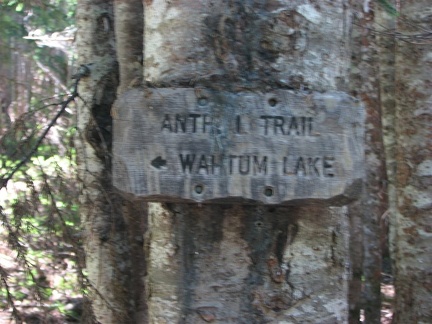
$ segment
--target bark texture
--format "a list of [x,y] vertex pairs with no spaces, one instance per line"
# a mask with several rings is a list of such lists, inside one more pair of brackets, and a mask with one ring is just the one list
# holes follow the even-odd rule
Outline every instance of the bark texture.
[[118,90],[119,94],[125,91],[128,87],[141,85],[142,79],[143,41],[143,26],[144,22],[143,15],[143,7],[142,0],[115,0],[114,3],[116,47],[119,66],[120,84]]
[[[364,308],[364,319],[366,323],[380,323],[381,301],[381,282],[382,252],[386,247],[386,242],[382,240],[385,230],[381,217],[385,214],[387,207],[385,158],[382,132],[381,105],[379,93],[380,82],[379,73],[379,55],[377,51],[377,39],[374,31],[376,24],[376,16],[380,13],[376,3],[364,8],[364,4],[354,0],[353,5],[354,14],[353,29],[351,38],[352,46],[352,53],[351,58],[352,62],[350,84],[352,95],[361,99],[365,106],[367,114],[365,132],[365,188],[363,197],[358,206],[353,205],[350,211],[351,218],[360,217],[359,224],[350,230],[356,234],[352,235],[353,283],[357,288],[350,292],[358,298],[363,297],[353,310],[351,322],[357,323],[359,318],[359,308]],[[358,292],[358,281],[364,278],[364,282],[360,282],[362,294]]]
[[[239,205],[196,205],[149,203],[148,259],[149,323],[261,323],[270,322],[293,323],[315,323],[318,318],[325,323],[345,323],[348,319],[348,282],[350,269],[348,241],[348,219],[346,207],[325,208],[321,207],[266,207]],[[221,89],[235,92],[243,90],[264,91],[279,87],[300,90],[347,90],[349,55],[348,13],[343,1],[323,1],[318,4],[310,4],[304,1],[292,1],[288,4],[282,1],[182,1],[170,2],[155,0],[145,2],[145,37],[144,76],[149,85],[159,87],[183,86],[187,87]]]
[[78,160],[79,175],[82,186],[80,197],[80,212],[84,229],[84,237],[90,296],[96,321],[103,324],[116,323],[145,323],[145,318],[143,278],[144,274],[143,239],[145,216],[145,205],[126,202],[112,186],[111,171],[111,159],[112,125],[110,113],[111,106],[116,97],[118,82],[118,68],[115,45],[113,5],[113,1],[83,0],[78,2],[77,19],[78,34],[77,39],[79,62],[90,72],[80,80],[79,91],[82,100],[78,109],[78,135],[76,143]]
[[[96,319],[101,323],[263,323],[267,322],[300,323],[344,323],[348,321],[348,281],[351,267],[349,251],[354,255],[352,266],[354,280],[350,287],[353,307],[349,322],[355,322],[363,306],[367,323],[378,322],[380,251],[382,244],[378,239],[382,215],[390,215],[392,251],[395,265],[397,295],[395,323],[429,323],[431,319],[431,266],[432,152],[430,89],[432,82],[431,14],[428,0],[406,1],[401,4],[401,15],[397,19],[371,1],[356,2],[336,1],[271,0],[267,1],[212,0],[194,1],[137,0],[123,1],[79,0],[77,19],[80,62],[90,68],[91,75],[81,80],[80,93],[85,102],[79,107],[77,144],[80,178],[82,183],[81,208],[85,233],[88,273]],[[122,198],[111,184],[111,107],[117,93],[121,94],[128,88],[140,85],[142,74],[148,87],[193,87],[198,92],[205,88],[235,92],[246,90],[263,92],[278,88],[302,91],[348,91],[362,101],[367,109],[366,190],[363,200],[348,207],[277,207],[234,205],[165,204],[156,202],[148,204],[149,226],[142,248],[147,218],[146,204]],[[364,301],[359,300],[362,273],[366,279]],[[351,7],[357,15],[351,39]],[[386,156],[387,188],[382,161],[384,152]],[[385,213],[386,196],[382,193],[388,189],[389,212]],[[378,32],[376,40],[370,32],[374,21],[374,27]]]
[[148,270],[149,316],[151,323],[261,323],[278,321],[292,323],[314,323],[318,315],[323,322],[336,323],[345,323],[347,319],[346,289],[349,272],[347,268],[348,221],[344,207],[326,209],[305,207],[290,207],[222,206],[171,205],[151,203],[149,213],[149,266]]
[[396,299],[395,323],[430,323],[432,318],[432,275],[431,271],[432,257],[432,152],[432,108],[431,104],[432,64],[432,49],[431,30],[432,18],[429,0],[401,2],[401,15],[398,20],[397,30],[403,37],[411,36],[407,39],[398,39],[396,51],[396,113],[395,117],[396,145],[395,151],[396,171],[395,181],[396,197],[394,204],[393,226],[395,227]]
[[381,221],[388,223],[388,241],[389,245],[388,248],[391,255],[395,255],[396,233],[396,220],[392,216],[396,214],[396,191],[395,187],[396,167],[395,155],[396,135],[396,129],[395,125],[396,119],[395,96],[395,68],[396,40],[395,35],[390,31],[394,31],[396,27],[396,17],[391,15],[382,8],[378,6],[376,9],[376,23],[375,28],[377,32],[377,39],[379,58],[379,78],[380,82],[379,93],[381,105],[382,118],[382,129],[385,157],[387,179],[385,180],[388,205],[388,209]]

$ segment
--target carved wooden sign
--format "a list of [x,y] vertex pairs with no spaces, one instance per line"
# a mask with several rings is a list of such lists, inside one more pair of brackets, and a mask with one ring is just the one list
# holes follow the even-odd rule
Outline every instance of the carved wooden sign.
[[123,191],[152,200],[171,201],[178,200],[223,202],[239,198],[268,204],[301,203],[306,199],[311,203],[343,204],[359,195],[363,176],[363,163],[364,109],[358,101],[342,92],[312,93],[278,90],[266,93],[246,92],[235,93],[204,89],[174,88],[131,89],[117,100],[112,112],[114,121],[113,173],[115,186]]

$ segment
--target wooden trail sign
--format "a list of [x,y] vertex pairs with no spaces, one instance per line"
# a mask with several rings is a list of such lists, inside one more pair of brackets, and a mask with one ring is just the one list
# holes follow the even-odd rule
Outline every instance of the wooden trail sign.
[[363,174],[363,161],[364,111],[362,105],[355,99],[342,92],[311,93],[286,90],[277,90],[265,93],[245,92],[235,93],[205,89],[181,88],[131,89],[118,99],[112,111],[114,122],[114,185],[120,190],[153,200],[187,200],[197,202],[230,202],[237,199],[273,204],[317,203],[344,204],[358,196],[361,189]]

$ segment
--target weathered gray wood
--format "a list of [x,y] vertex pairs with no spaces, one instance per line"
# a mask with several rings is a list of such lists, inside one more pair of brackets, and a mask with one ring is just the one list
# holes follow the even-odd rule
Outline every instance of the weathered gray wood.
[[342,92],[313,93],[278,90],[266,93],[246,92],[234,93],[204,89],[183,88],[131,89],[117,101],[112,112],[114,120],[114,185],[123,191],[150,199],[167,200],[185,199],[198,202],[209,201],[224,201],[241,198],[268,204],[294,203],[313,203],[344,204],[357,196],[360,190],[363,176],[363,107],[354,99]]

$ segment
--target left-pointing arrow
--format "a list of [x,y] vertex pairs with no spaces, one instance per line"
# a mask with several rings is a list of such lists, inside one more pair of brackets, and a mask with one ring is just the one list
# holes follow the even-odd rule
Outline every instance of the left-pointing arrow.
[[160,156],[157,157],[151,161],[151,165],[156,168],[159,169],[165,169],[167,161],[165,160]]

